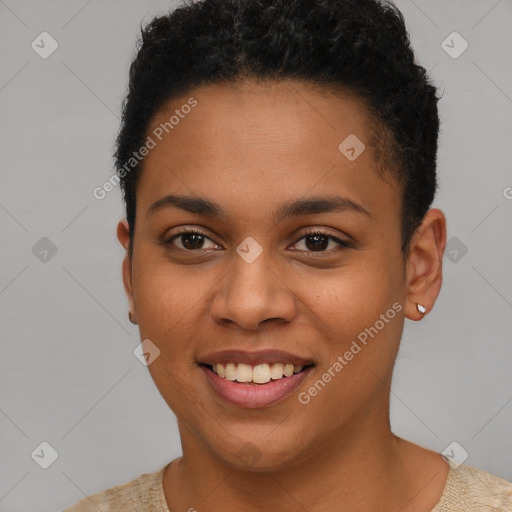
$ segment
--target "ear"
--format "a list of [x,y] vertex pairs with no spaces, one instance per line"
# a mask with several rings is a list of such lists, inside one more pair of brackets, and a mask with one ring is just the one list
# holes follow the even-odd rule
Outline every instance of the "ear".
[[411,239],[406,265],[407,294],[405,308],[405,316],[412,320],[421,320],[424,315],[417,311],[417,304],[423,305],[428,313],[432,309],[440,291],[442,283],[442,265],[444,252],[446,244],[446,220],[442,211],[438,209],[430,209],[426,214],[422,222]]
[[117,237],[126,252],[122,265],[122,272],[124,288],[128,299],[129,306],[129,310],[132,320],[136,323],[135,307],[134,302],[132,284],[132,277],[131,264],[128,252],[130,239],[129,232],[129,226],[126,219],[122,219],[118,224],[117,229]]

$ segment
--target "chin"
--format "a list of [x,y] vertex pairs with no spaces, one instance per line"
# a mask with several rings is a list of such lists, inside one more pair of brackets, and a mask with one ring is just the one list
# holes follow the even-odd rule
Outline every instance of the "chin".
[[[301,453],[304,449],[304,442],[297,446],[290,441],[292,439],[298,439],[298,436],[287,436],[283,438],[276,436],[272,443],[269,438],[265,433],[260,436],[245,436],[245,438],[240,438],[236,444],[232,443],[234,437],[230,437],[230,442],[221,447],[217,445],[211,448],[213,452],[226,463],[240,470],[244,470],[256,472],[267,472],[276,471],[288,468],[297,463]],[[288,443],[284,442],[287,438]]]

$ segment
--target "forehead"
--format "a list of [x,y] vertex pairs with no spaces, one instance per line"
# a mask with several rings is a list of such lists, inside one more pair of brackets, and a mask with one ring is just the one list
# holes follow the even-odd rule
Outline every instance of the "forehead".
[[[372,132],[367,110],[362,99],[347,90],[328,89],[308,82],[288,80],[278,82],[259,80],[242,80],[235,82],[217,83],[198,87],[186,94],[166,102],[153,118],[149,128],[149,132],[160,129],[169,121],[173,114],[180,114],[192,97],[198,102],[190,114],[181,115],[179,120],[174,115],[176,125],[162,133],[163,138],[172,134],[178,141],[185,130],[178,130],[178,124],[187,124],[200,135],[208,130],[210,137],[201,139],[202,147],[216,146],[216,135],[223,139],[223,147],[226,146],[228,134],[235,144],[241,143],[247,145],[270,142],[295,145],[297,150],[307,150],[311,145],[320,141],[328,132],[337,139],[348,129],[368,142]],[[190,118],[187,123],[183,122],[186,117]]]
[[145,210],[165,193],[178,192],[206,197],[213,193],[224,202],[243,201],[263,204],[282,200],[283,196],[300,197],[311,193],[315,195],[333,191],[345,192],[377,209],[397,203],[396,191],[379,174],[370,142],[373,132],[364,102],[349,92],[327,90],[311,84],[295,81],[272,82],[258,81],[244,81],[235,83],[215,84],[198,87],[183,95],[165,103],[152,120],[147,133],[156,143],[147,156],[137,192],[140,209]]

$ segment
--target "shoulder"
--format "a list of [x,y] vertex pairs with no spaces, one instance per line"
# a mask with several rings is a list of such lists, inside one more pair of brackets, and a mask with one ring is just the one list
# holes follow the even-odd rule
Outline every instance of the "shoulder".
[[145,473],[140,475],[136,478],[124,484],[116,486],[86,497],[62,512],[98,512],[99,509],[103,512],[130,512],[149,511],[168,512],[162,486],[162,478],[167,464],[159,470],[153,473]]
[[482,470],[463,464],[456,468],[450,467],[444,491],[440,500],[432,511],[433,512],[512,512],[512,482],[506,480]]

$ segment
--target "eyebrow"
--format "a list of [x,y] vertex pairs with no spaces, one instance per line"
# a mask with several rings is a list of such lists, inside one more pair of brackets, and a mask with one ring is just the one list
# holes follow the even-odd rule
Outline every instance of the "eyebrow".
[[[273,217],[279,222],[285,218],[325,213],[351,211],[363,214],[372,219],[371,214],[360,204],[348,198],[340,196],[328,196],[326,197],[312,197],[304,199],[294,200],[281,204],[273,213]],[[198,215],[220,219],[226,219],[227,215],[227,211],[220,205],[204,198],[193,196],[174,195],[170,194],[159,199],[151,205],[147,211],[146,216],[152,215],[159,211],[171,208],[177,208]]]

